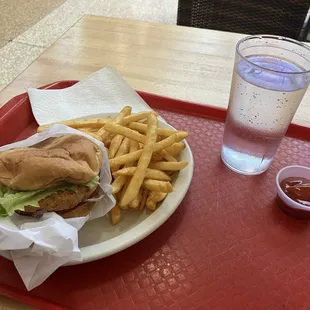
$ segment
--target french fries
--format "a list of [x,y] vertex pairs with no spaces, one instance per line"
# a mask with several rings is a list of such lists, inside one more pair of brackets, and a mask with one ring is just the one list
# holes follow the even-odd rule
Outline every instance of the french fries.
[[[116,176],[112,184],[112,192],[113,194],[117,194],[122,188],[125,184],[127,180],[127,179],[126,175],[119,175],[117,176]],[[134,152],[139,149],[139,144],[135,141],[131,140],[133,141],[130,141],[130,152]],[[123,167],[130,167],[134,165],[134,162],[129,162]]]
[[[170,181],[171,179],[171,177],[164,172],[159,170],[146,168],[146,171],[145,178],[153,179],[157,180]],[[136,171],[137,168],[135,167],[127,167],[129,168],[125,168],[118,170],[119,171],[113,173],[113,175],[116,179],[116,177],[125,175],[126,176],[133,176]]]
[[111,221],[113,225],[115,225],[119,223],[121,218],[121,212],[118,204],[117,204],[111,209],[110,213],[111,217]]
[[143,183],[144,188],[145,188],[150,191],[155,192],[162,192],[166,193],[174,191],[171,183],[167,181],[154,180],[150,179],[145,179]]
[[135,198],[129,205],[130,208],[135,209],[139,208],[140,203],[142,199],[142,189],[141,189],[138,194]]
[[79,129],[80,131],[85,133],[100,141],[101,138],[100,137],[97,133],[91,131],[83,128]]
[[166,198],[167,194],[168,193],[156,192],[150,192],[147,199],[146,204],[147,208],[153,211],[156,209],[157,205],[157,203],[161,201]]
[[122,142],[124,138],[122,135],[115,135],[112,139],[110,143],[108,154],[109,159],[114,158],[115,155],[119,149]]
[[167,171],[176,171],[181,170],[187,166],[188,164],[188,163],[184,161],[176,162],[166,162],[161,161],[161,162],[152,163],[149,167],[152,169],[155,169]]
[[[129,124],[129,128],[130,128],[144,134],[146,134],[147,130],[147,128],[146,124],[135,122],[133,122]],[[176,132],[173,130],[162,128],[157,128],[157,134],[160,136],[169,136],[174,134]]]
[[127,177],[124,175],[120,176],[118,176],[112,183],[112,194],[116,194],[122,189],[125,184],[127,180]]
[[[119,197],[118,204],[121,201],[126,193],[127,189],[129,185],[129,181],[127,181],[131,179],[127,178],[126,177],[126,181],[123,187],[122,191],[119,195]],[[121,209],[126,210],[128,209],[128,205],[119,205],[119,206]]]
[[159,153],[160,155],[169,162],[177,162],[177,160],[170,154],[165,150],[161,150]]
[[132,122],[136,122],[140,120],[147,119],[150,114],[151,113],[155,114],[157,117],[157,113],[148,111],[146,112],[142,112],[131,115],[124,117],[122,124],[125,125],[126,125]]
[[110,166],[112,169],[116,166],[120,166],[128,163],[133,162],[139,159],[142,153],[142,149],[139,149],[139,150],[114,158],[109,161],[110,162]]
[[76,129],[85,128],[99,128],[103,127],[106,123],[110,122],[112,118],[111,117],[107,117],[105,118],[94,118],[75,120],[69,120],[43,125],[38,127],[37,131],[38,133],[46,129],[55,124],[62,124]]
[[125,137],[122,142],[115,156],[120,156],[128,153],[130,148],[130,141],[131,143],[130,139],[129,139]]
[[[125,106],[115,118],[113,121],[114,123],[119,124],[123,121],[123,118],[127,115],[131,114],[131,107],[127,106]],[[105,142],[109,137],[110,133],[105,131],[104,125],[98,132],[98,135],[101,136],[102,141]]]
[[147,199],[148,198],[149,192],[147,189],[142,189],[142,197],[139,208],[141,212],[144,208],[145,208]]
[[176,143],[175,143],[169,147],[168,147],[165,149],[168,153],[174,157],[178,156],[185,148],[185,144],[182,142],[178,142]]
[[[185,144],[181,141],[188,136],[187,132],[158,127],[157,113],[150,111],[140,112],[133,115],[131,107],[126,106],[114,117],[94,118],[75,120],[70,120],[59,122],[59,124],[63,124],[81,131],[104,143],[107,150],[110,166],[113,178],[112,184],[112,192],[117,202],[110,212],[110,218],[113,225],[117,225],[122,219],[122,215],[131,210],[136,210],[141,212],[146,209],[153,211],[157,209],[161,201],[165,199],[169,193],[173,191],[173,174],[181,170],[189,164],[184,161],[179,161],[179,155],[185,148]],[[38,127],[38,132],[48,128],[54,124],[49,124]]]
[[[169,154],[175,158],[185,149],[185,144],[182,142],[179,142],[175,143],[169,147],[168,147],[164,150]],[[164,159],[163,153],[159,152],[156,152],[158,153],[153,154],[152,159],[153,163],[154,162],[160,161]],[[169,160],[167,161],[172,161],[170,160]]]
[[131,140],[130,147],[130,153],[134,152],[138,150],[139,150],[140,146],[138,142]]
[[147,167],[150,163],[153,152],[154,152],[157,135],[156,131],[158,122],[157,117],[152,113],[148,115],[147,132],[144,145],[142,151],[141,156],[138,162],[137,168],[129,183],[129,185],[120,201],[120,207],[125,206],[132,202],[138,194],[145,177]]
[[123,126],[110,122],[112,123],[107,123],[104,127],[105,130],[111,133],[122,135],[128,138],[141,143],[144,143],[146,137],[143,135],[133,130]]
[[[178,132],[156,143],[154,148],[154,152],[158,152],[172,145],[176,142],[178,142],[184,139],[188,136],[188,132]],[[119,165],[125,164],[131,161],[134,161],[139,159],[142,153],[142,149],[139,150],[122,156],[120,156],[111,160],[110,161],[110,166],[113,167]]]

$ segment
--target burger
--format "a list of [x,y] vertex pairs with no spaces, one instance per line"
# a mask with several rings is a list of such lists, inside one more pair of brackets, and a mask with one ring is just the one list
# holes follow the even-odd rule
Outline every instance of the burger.
[[39,216],[46,212],[55,212],[65,218],[84,216],[89,214],[94,204],[90,199],[98,197],[99,187],[99,175],[103,159],[102,151],[98,145],[84,136],[70,134],[57,137],[49,138],[33,146],[26,148],[18,148],[0,152],[0,217],[11,216],[15,211],[21,215],[34,216]]

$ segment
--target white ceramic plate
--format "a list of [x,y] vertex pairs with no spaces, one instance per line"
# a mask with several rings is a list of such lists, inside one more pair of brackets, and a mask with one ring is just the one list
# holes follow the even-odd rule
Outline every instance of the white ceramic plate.
[[[136,211],[124,211],[121,222],[115,226],[111,224],[109,216],[107,216],[90,221],[85,224],[79,232],[79,246],[81,250],[82,257],[82,261],[69,263],[65,265],[71,265],[80,264],[100,259],[111,255],[121,251],[131,246],[140,241],[149,235],[164,223],[175,211],[183,199],[190,185],[193,173],[193,169],[194,165],[192,153],[189,146],[185,140],[186,147],[180,157],[181,160],[188,161],[188,166],[179,172],[173,182],[173,192],[169,193],[158,209],[153,212],[146,210],[144,212]],[[165,128],[174,129],[173,127],[159,120],[159,126]],[[2,252],[1,255],[10,259],[9,253]],[[99,117],[97,114],[90,117]]]

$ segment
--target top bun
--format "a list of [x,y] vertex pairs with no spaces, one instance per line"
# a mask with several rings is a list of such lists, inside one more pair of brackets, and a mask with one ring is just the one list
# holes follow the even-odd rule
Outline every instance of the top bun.
[[98,175],[102,165],[102,152],[98,145],[85,137],[78,135],[70,135],[72,134],[54,138],[50,138],[30,147],[16,149],[0,152],[0,185],[4,185],[13,189],[23,191],[44,189],[55,185],[60,182],[65,182],[73,184],[83,184],[88,182]]

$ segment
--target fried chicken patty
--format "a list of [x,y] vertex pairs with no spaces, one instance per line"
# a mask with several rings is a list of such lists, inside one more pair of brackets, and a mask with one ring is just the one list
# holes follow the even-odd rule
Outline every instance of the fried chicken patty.
[[39,207],[25,206],[24,211],[15,211],[22,215],[40,215],[46,212],[53,212],[69,210],[74,208],[87,199],[96,191],[97,187],[91,188],[84,186],[77,186],[76,191],[70,191],[68,190],[64,191],[60,191],[56,193],[50,195],[44,198],[39,201]]

